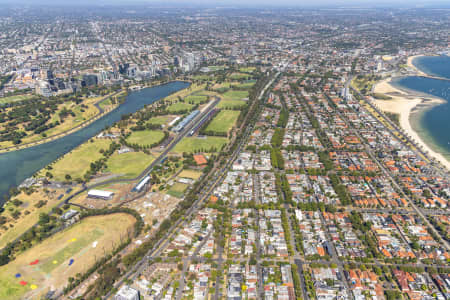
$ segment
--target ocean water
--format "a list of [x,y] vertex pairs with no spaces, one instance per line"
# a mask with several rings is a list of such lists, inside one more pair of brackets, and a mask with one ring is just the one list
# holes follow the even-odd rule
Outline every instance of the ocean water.
[[413,76],[398,78],[392,83],[400,88],[404,88],[443,99],[445,103],[437,105],[412,113],[410,118],[412,127],[419,135],[433,150],[442,154],[450,161],[450,57],[446,56],[431,56],[429,57],[420,57],[413,60],[413,64],[422,71],[430,75],[444,78],[442,79],[429,78],[420,76]]
[[425,73],[434,76],[450,79],[450,56],[444,55],[439,56],[424,56],[418,57],[413,60],[413,65]]

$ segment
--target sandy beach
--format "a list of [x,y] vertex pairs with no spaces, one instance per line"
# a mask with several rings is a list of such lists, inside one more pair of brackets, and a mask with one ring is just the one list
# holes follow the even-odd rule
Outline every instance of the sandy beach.
[[415,71],[420,76],[428,76],[428,75],[420,70],[412,63],[415,58],[421,57],[424,55],[414,55],[416,56],[412,56],[408,57],[407,62],[407,66]]
[[[377,84],[374,89],[374,92],[388,95],[393,99],[389,100],[382,100],[374,99],[374,102],[381,110],[399,114],[400,118],[400,125],[411,138],[427,152],[428,152],[429,156],[434,158],[444,165],[448,169],[450,170],[450,163],[444,156],[430,148],[413,129],[410,122],[410,115],[418,105],[421,105],[421,109],[427,106],[436,105],[445,101],[441,99],[423,96],[416,94],[406,92],[396,88],[390,84],[390,79],[386,79]],[[410,59],[407,60],[410,64]]]

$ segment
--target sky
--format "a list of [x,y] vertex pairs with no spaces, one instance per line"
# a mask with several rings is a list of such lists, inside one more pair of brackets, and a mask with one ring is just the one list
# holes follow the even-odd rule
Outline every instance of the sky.
[[429,7],[444,6],[449,7],[449,0],[275,0],[188,0],[102,0],[16,0],[0,0],[0,3],[16,4],[23,3],[37,5],[41,4],[48,5],[59,5],[63,4],[68,5],[111,5],[134,4],[167,4],[169,3],[174,4],[189,5],[193,4],[197,5],[214,6],[297,6],[302,7],[323,6],[360,7],[358,6],[371,7],[378,7],[382,6],[389,7]]

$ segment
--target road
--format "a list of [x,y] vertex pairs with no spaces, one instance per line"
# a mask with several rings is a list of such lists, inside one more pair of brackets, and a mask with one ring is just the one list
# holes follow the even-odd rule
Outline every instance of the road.
[[298,271],[301,283],[301,286],[303,295],[303,299],[307,300],[309,299],[308,292],[307,293],[305,278],[303,272],[303,262],[299,259],[295,259],[294,261],[297,266]]
[[[393,185],[402,195],[408,201],[411,206],[419,216],[421,216],[426,224],[437,236],[441,238],[442,243],[449,252],[450,247],[447,241],[446,241],[429,221],[425,214],[418,208],[414,202],[410,197],[403,193],[403,189],[399,185],[392,174],[385,168],[383,164],[380,163],[376,155],[374,154],[372,149],[364,142],[364,147],[366,151],[372,160],[376,163],[379,168],[383,173],[390,181]],[[360,134],[358,130],[356,130],[346,116],[344,116],[338,108],[336,111],[341,118],[351,130],[353,134],[354,134],[361,140],[359,141],[364,141],[364,138]],[[377,118],[375,118],[380,124],[384,126]]]
[[221,100],[217,97],[212,104],[203,112],[197,116],[194,120],[189,123],[183,131],[179,133],[176,137],[165,149],[149,166],[136,177],[131,179],[113,179],[105,181],[99,182],[95,184],[83,187],[83,189],[77,192],[72,195],[59,205],[60,206],[67,203],[71,205],[70,200],[89,189],[92,189],[104,185],[125,182],[139,181],[143,178],[149,174],[152,169],[163,161],[171,150],[191,131],[193,127],[205,117],[217,104]]
[[[384,113],[375,106],[372,102],[367,100],[360,92],[352,88],[352,92],[353,91],[367,104],[388,123],[391,127],[395,129],[397,133],[401,135],[409,144],[414,146],[413,151],[420,156],[424,157],[427,161],[433,162],[433,159],[430,158],[425,151],[423,151],[421,147],[405,133],[403,129],[401,128],[387,117],[386,117]],[[437,173],[444,177],[448,176],[448,171],[443,171],[445,168],[441,166],[437,167],[433,163],[429,163]],[[383,125],[391,134],[392,136],[404,145],[409,148],[411,148],[404,142],[389,128]],[[379,123],[378,118],[374,118],[377,119]]]
[[[222,180],[225,176],[227,171],[238,156],[246,142],[246,141],[250,134],[253,127],[253,124],[246,127],[245,132],[238,145],[225,165],[217,172],[213,169],[210,173],[214,172],[213,181],[209,181],[203,189],[198,198],[187,211],[184,219],[179,219],[156,244],[142,259],[133,266],[131,270],[126,273],[113,287],[119,288],[127,279],[134,279],[148,266],[147,261],[155,257],[158,257],[169,244],[170,242],[170,238],[176,233],[178,228],[186,225],[188,219],[199,210],[201,205],[211,196],[214,189]],[[260,101],[269,87],[271,86],[281,73],[279,72],[269,81],[258,96],[257,100]],[[185,136],[193,127],[198,122],[196,121],[191,123],[180,135]],[[172,142],[168,147],[173,148],[174,146],[182,137]],[[163,158],[170,150],[166,149],[158,158]],[[208,111],[213,109],[215,105],[211,105],[207,111],[201,114],[204,116]],[[149,166],[148,170],[144,171],[141,177],[146,174],[151,170],[152,166]],[[112,296],[112,292],[110,292],[104,297],[107,299]],[[220,263],[218,268],[222,267],[222,262],[220,259]],[[218,290],[218,286],[216,284],[216,291]],[[220,294],[220,291],[215,294]],[[105,184],[104,181],[101,185]]]
[[[187,222],[194,213],[197,213],[203,203],[211,196],[214,189],[221,181],[225,177],[226,171],[232,164],[242,149],[244,138],[239,145],[228,162],[217,172],[216,172],[214,177],[215,181],[211,182],[204,187],[202,192],[199,197],[187,211],[184,219],[179,219],[157,243],[154,248],[148,251],[144,258],[139,261],[131,270],[126,273],[122,279],[115,284],[115,287],[120,287],[124,283],[126,279],[130,279],[134,280],[147,266],[147,260],[160,256],[163,251],[170,243],[170,238],[175,235],[178,229],[184,227],[187,223]],[[111,291],[106,297],[107,300],[111,295]]]
[[181,300],[182,296],[183,296],[183,292],[185,288],[186,281],[185,279],[185,275],[190,264],[192,259],[198,258],[197,257],[199,252],[209,239],[213,231],[213,229],[211,229],[211,230],[203,239],[200,245],[197,247],[192,255],[183,259],[183,267],[182,272],[180,278],[180,284],[178,289],[176,293],[176,300]]

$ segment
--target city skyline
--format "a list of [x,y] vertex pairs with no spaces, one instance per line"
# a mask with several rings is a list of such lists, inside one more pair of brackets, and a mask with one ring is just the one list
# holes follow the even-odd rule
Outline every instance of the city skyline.
[[450,13],[439,2],[387,2],[351,1],[294,1],[246,1],[141,1],[137,4],[121,1],[48,1],[0,4],[0,300],[37,299],[62,300],[78,299],[145,300],[321,300],[437,300],[450,299]]

